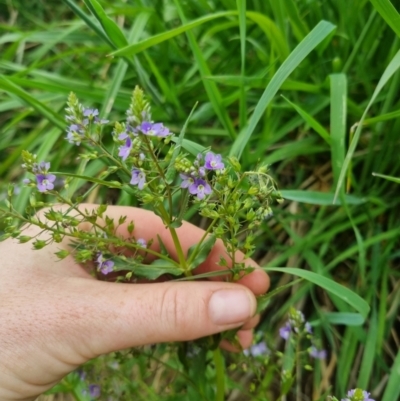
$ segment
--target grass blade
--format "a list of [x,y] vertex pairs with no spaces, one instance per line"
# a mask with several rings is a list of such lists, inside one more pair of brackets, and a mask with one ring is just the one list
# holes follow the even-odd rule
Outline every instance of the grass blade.
[[35,98],[18,86],[13,83],[4,76],[0,75],[0,88],[18,97],[25,103],[34,108],[40,114],[47,119],[53,123],[54,125],[63,130],[65,129],[65,123],[62,117],[61,117],[56,113],[44,104]]
[[399,399],[400,393],[400,384],[399,386],[400,378],[400,351],[398,351],[394,362],[391,368],[391,372],[389,378],[385,391],[382,398],[382,401],[391,401]]
[[[298,202],[319,205],[331,205],[334,197],[334,193],[329,193],[313,191],[297,190],[281,190],[280,192],[285,200],[286,199]],[[344,198],[346,204],[358,205],[366,202],[366,199],[357,197],[352,195],[345,195]],[[336,205],[340,205],[342,201],[340,198]]]
[[303,109],[292,102],[282,95],[282,98],[286,101],[292,106],[311,128],[313,128],[330,146],[331,144],[331,137],[329,134],[322,125]]
[[241,155],[251,136],[269,104],[283,83],[298,65],[306,58],[308,54],[330,34],[336,27],[327,21],[321,21],[304,39],[293,51],[281,66],[276,73],[265,90],[256,107],[255,110],[250,119],[248,127],[243,130],[235,141],[230,151],[230,155],[240,158]]
[[330,74],[331,98],[331,111],[330,115],[331,127],[331,140],[332,144],[331,149],[331,158],[334,181],[335,185],[338,183],[340,172],[344,161],[345,153],[346,118],[347,116],[347,80],[345,74]]
[[374,7],[386,22],[392,29],[396,34],[396,35],[400,37],[400,15],[395,8],[392,3],[388,0],[370,0]]
[[173,29],[153,36],[137,43],[131,44],[124,47],[110,54],[111,57],[118,56],[123,56],[133,55],[138,53],[148,48],[161,43],[176,36],[186,32],[194,28],[212,20],[219,18],[235,15],[237,15],[237,11],[227,11],[223,12],[216,13],[202,17]]
[[393,58],[385,70],[383,74],[376,87],[371,99],[368,104],[359,122],[345,159],[341,170],[336,188],[334,202],[336,201],[339,191],[342,186],[344,179],[346,173],[352,158],[354,152],[361,134],[363,122],[371,106],[382,89],[388,81],[397,70],[400,66],[400,49]]
[[378,177],[386,179],[386,180],[394,182],[400,184],[400,178],[386,175],[381,174],[377,173],[372,173],[372,175]]
[[128,43],[123,33],[120,29],[118,25],[112,19],[108,17],[104,10],[99,3],[95,0],[84,0],[84,2],[89,9],[95,17],[100,23],[109,39],[116,47],[125,47]]
[[263,270],[291,274],[303,278],[323,288],[330,293],[335,295],[359,312],[364,319],[368,316],[370,308],[366,301],[357,294],[345,287],[337,283],[336,282],[321,275],[310,271],[297,268],[287,267],[282,268],[276,267],[267,267]]

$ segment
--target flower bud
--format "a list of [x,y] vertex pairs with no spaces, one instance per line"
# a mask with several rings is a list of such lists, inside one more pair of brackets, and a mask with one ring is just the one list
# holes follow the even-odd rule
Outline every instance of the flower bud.
[[250,195],[255,195],[259,193],[259,189],[257,187],[253,186],[251,186],[248,190],[247,194],[248,193]]

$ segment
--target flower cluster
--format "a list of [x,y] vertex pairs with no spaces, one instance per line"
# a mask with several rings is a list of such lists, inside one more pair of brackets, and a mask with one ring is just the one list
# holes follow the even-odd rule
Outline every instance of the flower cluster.
[[204,156],[200,153],[199,153],[192,165],[188,164],[187,159],[183,160],[181,159],[177,161],[176,166],[178,170],[183,170],[184,172],[180,173],[180,178],[182,179],[181,188],[188,189],[189,193],[197,196],[197,199],[202,200],[208,195],[212,194],[212,189],[207,179],[207,171],[221,171],[226,167],[222,161],[222,157],[219,153],[217,155],[212,152],[207,152],[204,159],[204,166],[202,162]]
[[106,275],[112,272],[114,267],[114,262],[111,260],[104,260],[103,254],[100,251],[97,256],[96,262],[97,266],[97,270],[103,274]]
[[367,392],[367,391],[360,389],[356,388],[358,389],[353,389],[348,391],[347,395],[348,396],[340,401],[375,401],[371,398],[370,397],[370,393]]
[[[36,186],[39,191],[43,193],[54,189],[54,184],[56,180],[56,176],[49,173],[50,166],[50,162],[44,162],[36,163],[36,155],[32,155],[27,152],[23,152],[23,156],[24,162],[22,166],[24,168],[29,172],[34,173],[36,180]],[[30,179],[24,179],[23,183],[27,185],[31,184],[34,185]]]
[[68,99],[68,106],[66,109],[66,120],[69,124],[66,138],[69,143],[79,146],[82,141],[90,138],[91,125],[94,124],[100,126],[108,123],[110,121],[99,118],[99,112],[97,109],[89,108],[84,108],[78,101],[75,95],[71,93]]
[[[312,328],[310,323],[305,320],[304,314],[300,311],[291,308],[289,312],[289,318],[285,325],[279,329],[279,333],[280,337],[287,341],[290,339],[291,335],[298,337],[305,337],[313,341],[313,333]],[[318,359],[324,359],[328,356],[326,350],[319,350],[313,343],[308,350],[309,355],[313,358]]]
[[253,345],[248,349],[243,350],[244,355],[256,357],[266,355],[268,356],[270,353],[270,351],[265,341],[260,341],[262,342]]
[[[374,399],[370,398],[370,393],[366,391],[359,388],[349,390],[345,398],[342,398],[341,401],[375,401]],[[335,397],[332,396],[327,398],[332,401],[337,401],[339,400]]]

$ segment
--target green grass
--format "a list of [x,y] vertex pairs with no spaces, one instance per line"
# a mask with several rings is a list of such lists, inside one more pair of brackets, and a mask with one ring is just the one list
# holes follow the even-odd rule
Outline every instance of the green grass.
[[[225,155],[240,155],[244,170],[266,161],[287,200],[274,210],[274,217],[260,228],[255,258],[266,268],[295,267],[307,272],[321,274],[353,290],[369,304],[371,310],[364,324],[342,299],[307,281],[302,281],[276,295],[267,305],[259,329],[268,342],[282,348],[278,332],[291,305],[302,309],[315,328],[329,354],[327,362],[304,374],[301,390],[305,399],[324,400],[326,394],[336,394],[339,399],[349,389],[358,385],[369,389],[377,400],[390,401],[399,397],[399,357],[396,324],[398,329],[400,240],[398,183],[379,176],[400,177],[400,82],[400,41],[398,5],[382,0],[327,1],[283,0],[278,2],[233,0],[203,1],[188,0],[183,8],[181,1],[84,1],[91,9],[76,1],[24,3],[20,0],[0,5],[0,192],[5,192],[9,181],[19,185],[23,177],[20,154],[24,148],[51,162],[53,170],[79,174],[78,149],[65,142],[63,111],[68,93],[73,90],[85,105],[98,107],[109,120],[122,119],[135,84],[142,86],[153,104],[153,117],[179,133],[194,105],[198,103],[186,131],[184,145],[188,150],[210,146]],[[99,377],[104,388],[112,387],[110,377],[114,377],[126,394],[114,394],[114,399],[211,399],[205,383],[195,382],[196,370],[207,369],[211,378],[214,373],[204,360],[194,360],[188,378],[172,348],[162,345],[148,356],[128,357],[119,370],[109,366],[107,357],[90,363],[92,378]],[[231,400],[275,400],[280,384],[272,366],[264,365],[261,375],[242,370],[244,358],[225,354],[227,364],[236,364],[226,379]],[[272,289],[296,279],[271,269]],[[22,211],[29,201],[29,189],[22,189],[16,200],[16,207]],[[132,195],[122,193],[114,202],[120,204],[135,204]],[[96,176],[104,166],[98,161],[90,165],[90,174]],[[73,378],[69,378],[56,391],[68,391],[73,387]],[[93,201],[100,202],[108,196],[100,191]],[[170,393],[163,391],[172,379],[176,381]]]

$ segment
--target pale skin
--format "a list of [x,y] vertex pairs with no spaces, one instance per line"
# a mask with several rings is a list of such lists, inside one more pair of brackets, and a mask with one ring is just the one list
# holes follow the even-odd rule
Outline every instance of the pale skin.
[[[225,282],[217,278],[211,281],[177,282],[166,282],[143,284],[124,284],[97,280],[70,256],[60,262],[53,253],[69,247],[67,243],[49,245],[40,251],[33,251],[31,244],[18,244],[16,240],[8,239],[0,244],[0,382],[0,401],[33,400],[83,363],[102,354],[114,351],[153,343],[192,340],[234,328],[240,328],[238,335],[243,348],[250,347],[252,340],[252,330],[258,322],[255,296],[267,292],[269,285],[268,276],[253,260],[246,260],[247,265],[257,268],[236,283]],[[149,240],[160,234],[171,255],[175,256],[173,242],[159,217],[150,212],[130,207],[109,206],[106,213],[117,221],[121,215],[128,215],[127,221],[135,221],[134,237]],[[184,223],[177,231],[184,251],[199,241],[204,231],[188,223]],[[222,242],[217,242],[206,262],[196,270],[196,274],[221,269],[217,264],[220,255],[225,253]],[[33,235],[39,232],[38,228],[31,226],[25,230],[24,235]],[[129,238],[126,225],[119,228],[118,234]],[[224,348],[234,350],[232,345],[225,343]],[[81,208],[92,208],[96,205],[82,205]],[[158,249],[155,240],[151,248]]]

